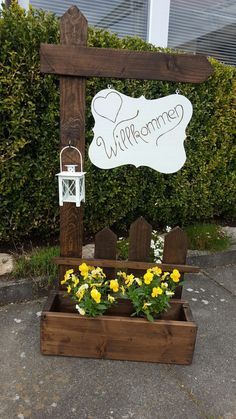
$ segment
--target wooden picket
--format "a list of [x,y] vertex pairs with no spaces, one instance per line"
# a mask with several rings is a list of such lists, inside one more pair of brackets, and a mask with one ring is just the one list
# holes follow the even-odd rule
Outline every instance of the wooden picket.
[[[95,247],[94,258],[97,259],[105,259],[114,260],[116,259],[117,249],[117,237],[109,228],[105,228],[99,232],[95,235]],[[115,269],[113,268],[105,268],[104,271],[108,278],[111,279],[115,277]]]
[[[185,232],[179,227],[176,227],[172,230],[166,234],[164,244],[163,258],[162,263],[180,264],[185,264],[187,255],[187,237]],[[181,298],[182,294],[182,286],[179,286],[175,292],[175,298]],[[182,272],[181,279],[182,280],[184,279],[184,275]]]

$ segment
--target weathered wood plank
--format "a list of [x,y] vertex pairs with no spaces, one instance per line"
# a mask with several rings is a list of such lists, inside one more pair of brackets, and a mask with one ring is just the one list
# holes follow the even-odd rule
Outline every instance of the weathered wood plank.
[[74,76],[95,77],[131,78],[135,79],[162,80],[180,82],[200,83],[205,81],[212,73],[213,69],[210,63],[205,56],[199,55],[175,54],[171,54],[143,51],[133,51],[120,49],[92,48],[80,47],[73,45],[59,45],[41,44],[40,53],[41,71],[45,73]]
[[[185,264],[187,255],[187,237],[185,232],[179,227],[176,227],[166,234],[164,244],[163,256],[162,263],[181,264]],[[182,286],[179,286],[175,291],[175,298],[181,298],[182,292]],[[182,274],[181,278],[183,281],[184,277]],[[186,270],[181,272],[187,272]]]
[[111,267],[121,269],[126,269],[143,270],[151,268],[155,266],[159,267],[164,271],[169,271],[177,268],[180,272],[197,273],[200,271],[200,267],[187,265],[160,263],[152,263],[132,261],[115,260],[93,259],[80,258],[58,257],[53,258],[54,263],[61,265],[72,266],[76,266],[84,262],[88,264],[88,265],[104,267]]
[[129,234],[129,248],[128,259],[134,261],[150,261],[150,247],[151,241],[152,227],[143,217],[139,217],[136,221],[131,224]]
[[[85,134],[85,79],[80,77],[72,77],[64,76],[60,78],[60,148],[62,148],[70,143],[79,149],[84,158]],[[61,256],[73,256],[82,257],[83,232],[83,207],[77,208],[74,204],[66,203],[60,209],[60,252]],[[82,13],[78,10],[76,6],[71,6],[61,19],[60,26],[61,43],[66,50],[70,45],[83,46],[87,44],[87,22]],[[64,156],[64,164],[77,163],[77,154],[73,151],[69,150]],[[67,268],[60,266],[60,279],[62,279]]]
[[[114,260],[116,259],[117,247],[116,249],[117,243],[117,238],[116,234],[112,232],[109,228],[105,228],[99,232],[95,235],[95,249],[94,258],[97,259],[105,259]],[[103,271],[106,273],[107,278],[111,279],[114,278],[115,274],[115,269],[111,268],[108,268]]]
[[[150,247],[151,241],[152,227],[141,215],[136,221],[131,224],[129,232],[129,246],[128,259],[132,261],[136,261],[149,262],[150,260]],[[136,271],[136,275],[140,276],[144,274],[144,271],[140,270]],[[130,269],[127,273],[131,273]]]

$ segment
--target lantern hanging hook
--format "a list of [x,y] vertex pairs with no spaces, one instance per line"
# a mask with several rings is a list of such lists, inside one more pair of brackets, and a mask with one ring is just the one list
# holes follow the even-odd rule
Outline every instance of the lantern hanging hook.
[[83,164],[82,155],[79,149],[71,145],[71,141],[69,141],[69,145],[64,147],[64,149],[63,147],[60,153],[60,171],[62,172],[63,165],[62,164],[62,155],[64,151],[65,150],[69,148],[69,149],[73,149],[78,152],[78,153],[80,157],[80,164],[81,172],[83,172]]
[[175,93],[178,95],[180,92],[180,90],[178,89],[176,89]]

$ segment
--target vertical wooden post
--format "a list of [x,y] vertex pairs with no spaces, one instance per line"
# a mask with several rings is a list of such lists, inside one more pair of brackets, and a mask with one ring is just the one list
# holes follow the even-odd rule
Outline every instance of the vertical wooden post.
[[[165,237],[163,256],[162,262],[168,264],[168,263],[173,264],[186,264],[187,250],[187,237],[185,232],[179,227],[176,227],[168,233]],[[176,288],[175,294],[175,298],[181,298],[182,294],[182,285]],[[183,273],[180,278],[183,279]]]
[[[60,148],[62,148],[70,143],[79,149],[84,161],[85,135],[85,78],[81,77],[76,77],[62,76],[60,79]],[[60,256],[82,257],[83,231],[83,207],[77,208],[74,204],[66,203],[60,209]],[[87,20],[76,6],[71,6],[61,19],[60,26],[60,36],[61,44],[75,45],[80,46],[86,46],[87,42]],[[64,163],[69,163],[78,164],[77,155],[71,149],[64,156]],[[64,273],[68,267],[60,267],[60,278],[63,278]]]

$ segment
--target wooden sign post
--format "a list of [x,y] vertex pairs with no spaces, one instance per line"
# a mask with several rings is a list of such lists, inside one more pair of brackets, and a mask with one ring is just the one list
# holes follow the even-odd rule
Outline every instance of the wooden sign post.
[[[64,75],[60,77],[60,149],[66,146],[70,143],[79,149],[84,162],[85,136],[85,97],[86,81],[84,77],[70,77]],[[83,233],[83,207],[78,208],[73,204],[68,203],[60,207],[60,252],[61,256],[82,257]],[[72,7],[62,16],[60,24],[60,37],[61,45],[66,48],[72,46],[86,46],[87,42],[87,33],[88,27],[86,19],[80,11],[75,7]],[[69,162],[77,163],[77,156],[75,152],[71,150],[67,156]],[[63,278],[65,272],[68,268],[60,266],[60,278]]]
[[[70,143],[81,151],[84,161],[85,135],[85,77],[104,77],[161,80],[180,82],[199,83],[203,82],[209,77],[213,70],[206,57],[198,55],[176,54],[169,54],[153,52],[98,48],[87,48],[87,22],[83,14],[74,5],[62,16],[60,25],[61,39],[61,45],[41,44],[40,56],[41,60],[41,72],[60,75],[60,145],[61,149]],[[62,257],[69,258],[81,258],[83,238],[83,208],[77,208],[74,204],[66,203],[60,210],[60,252]],[[68,161],[76,164],[76,156],[69,149],[68,154]],[[68,267],[63,264],[60,268],[60,279]],[[174,263],[178,263],[177,258]],[[182,258],[179,263],[183,263]]]

